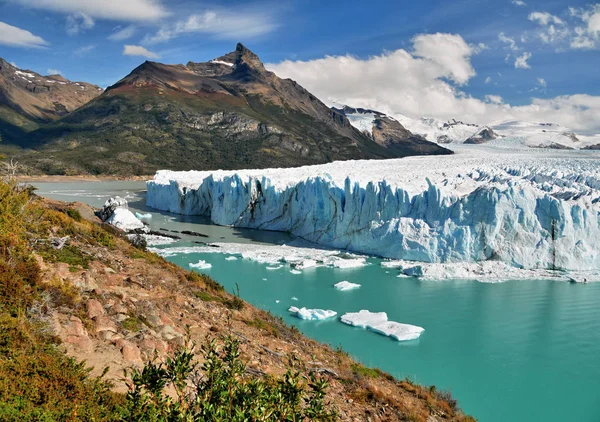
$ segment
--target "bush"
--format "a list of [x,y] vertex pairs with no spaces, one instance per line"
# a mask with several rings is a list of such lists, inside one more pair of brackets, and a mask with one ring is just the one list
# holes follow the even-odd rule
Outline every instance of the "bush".
[[[205,362],[199,367],[195,360],[194,343],[178,349],[174,355],[160,362],[155,359],[140,370],[134,369],[131,375],[131,382],[126,403],[127,411],[124,421],[156,421],[160,420],[201,421],[300,421],[304,420],[325,421],[337,421],[337,415],[326,406],[324,400],[329,383],[311,372],[306,374],[290,365],[282,378],[256,378],[246,374],[246,367],[240,358],[239,341],[229,336],[224,339],[223,347],[218,349],[216,340],[208,340],[200,349]],[[170,390],[176,394],[166,394]]]

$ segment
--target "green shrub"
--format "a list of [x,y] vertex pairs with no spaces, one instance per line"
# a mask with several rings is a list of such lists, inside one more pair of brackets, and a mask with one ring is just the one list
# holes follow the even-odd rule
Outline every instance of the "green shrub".
[[[226,422],[257,421],[337,421],[337,415],[324,404],[328,382],[311,372],[307,373],[294,367],[297,363],[292,361],[285,375],[279,378],[266,377],[258,379],[247,374],[245,365],[240,358],[239,341],[229,336],[224,339],[223,347],[219,348],[215,340],[208,340],[200,349],[205,362],[199,367],[195,360],[194,343],[178,349],[174,355],[160,362],[155,359],[140,370],[134,369],[131,373],[131,383],[126,402],[127,412],[124,421],[220,421]],[[170,390],[175,394],[166,394]]]

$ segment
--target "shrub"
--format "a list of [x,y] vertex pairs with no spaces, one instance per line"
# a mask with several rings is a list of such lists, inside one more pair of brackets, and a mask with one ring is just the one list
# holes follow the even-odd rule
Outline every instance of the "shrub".
[[[329,383],[311,372],[307,374],[295,368],[295,361],[290,364],[285,375],[280,378],[265,377],[257,378],[248,375],[245,366],[240,357],[239,341],[229,336],[224,339],[223,346],[219,348],[215,339],[209,340],[200,349],[205,362],[200,367],[195,361],[195,346],[192,342],[177,350],[173,356],[159,362],[156,358],[140,370],[134,369],[131,373],[131,381],[126,403],[127,408],[126,421],[189,420],[199,421],[255,421],[278,420],[300,421],[304,420],[325,421],[337,420],[337,415],[327,407],[324,400]],[[166,394],[170,389],[174,394]]]

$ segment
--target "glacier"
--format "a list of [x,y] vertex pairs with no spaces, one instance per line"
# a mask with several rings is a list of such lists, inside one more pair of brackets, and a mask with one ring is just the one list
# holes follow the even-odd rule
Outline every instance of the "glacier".
[[[378,161],[361,160],[285,169],[174,172],[166,170],[159,171],[147,184],[147,205],[153,208],[180,214],[209,216],[212,222],[219,225],[288,232],[314,243],[334,248],[405,261],[418,261],[430,264],[500,262],[512,268],[528,270],[536,269],[585,272],[600,270],[600,159],[598,152],[541,150],[527,153],[483,146],[461,146],[455,146],[455,155],[443,157],[413,157]],[[365,265],[359,258],[352,265]]]

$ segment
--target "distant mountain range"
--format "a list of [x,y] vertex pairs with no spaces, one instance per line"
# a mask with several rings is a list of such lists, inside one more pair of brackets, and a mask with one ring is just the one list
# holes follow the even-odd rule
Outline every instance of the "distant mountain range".
[[484,144],[493,142],[498,146],[561,149],[600,149],[600,135],[593,136],[577,134],[568,128],[552,123],[542,123],[515,121],[509,121],[489,126],[482,126],[455,120],[445,121],[434,118],[425,118],[415,119],[402,115],[397,114],[390,116],[378,111],[341,105],[334,105],[333,109],[342,112],[356,128],[374,139],[377,135],[377,128],[383,122],[389,122],[396,127],[401,127],[415,139],[421,139],[449,147],[453,144]]
[[293,80],[280,78],[265,69],[259,58],[239,43],[235,51],[208,62],[174,66],[146,61],[124,78],[104,91],[93,85],[70,82],[56,75],[47,77],[18,69],[2,61],[0,85],[0,131],[6,151],[36,171],[53,174],[89,173],[96,174],[149,174],[159,169],[224,169],[286,167],[352,159],[380,159],[422,154],[451,154],[449,150],[412,133],[391,119],[380,118],[375,134],[366,134],[352,125],[343,111],[331,109]]

